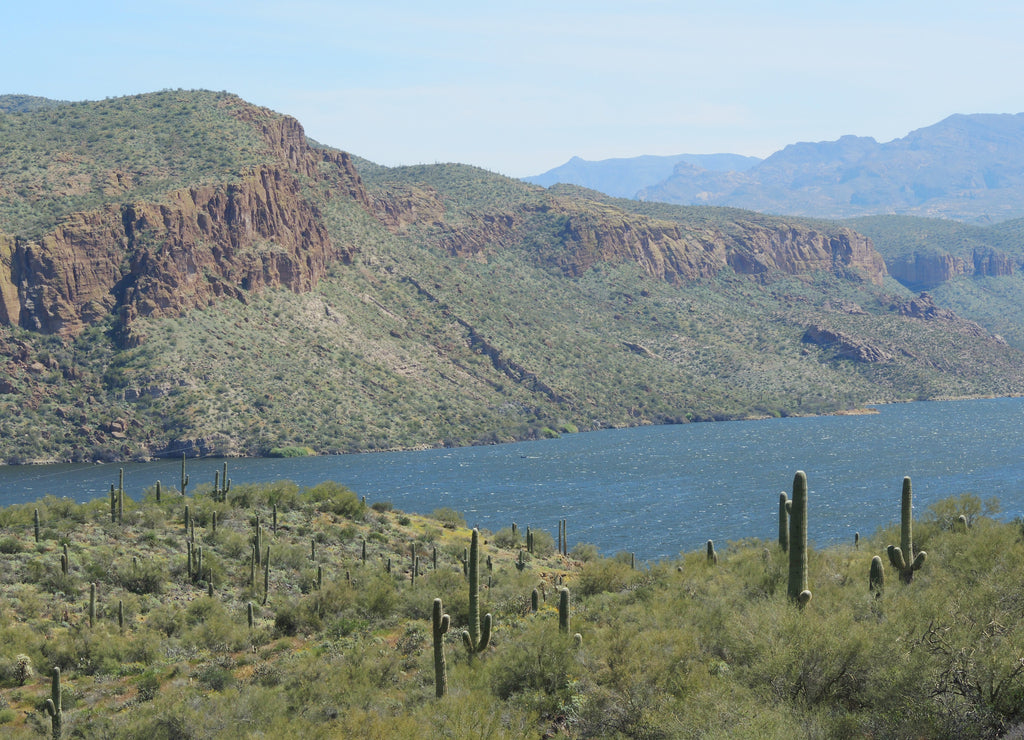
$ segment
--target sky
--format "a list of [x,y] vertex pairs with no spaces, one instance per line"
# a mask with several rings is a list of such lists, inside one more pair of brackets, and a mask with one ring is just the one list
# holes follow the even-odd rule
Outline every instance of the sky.
[[956,113],[1024,113],[1024,4],[1016,2],[945,2],[910,0],[767,0],[665,1],[423,2],[296,0],[46,1],[8,3],[1,17],[4,41],[0,46],[0,94],[29,94],[64,100],[93,100],[175,88],[224,90],[299,120],[312,139],[388,166],[443,162],[468,163],[514,177],[540,174],[577,156],[590,160],[646,155],[730,153],[764,157],[794,142],[834,140],[849,134],[890,141]]

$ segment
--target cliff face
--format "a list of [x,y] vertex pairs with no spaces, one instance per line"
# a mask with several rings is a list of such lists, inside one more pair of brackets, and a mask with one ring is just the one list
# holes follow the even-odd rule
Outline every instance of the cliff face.
[[299,178],[328,178],[337,194],[370,205],[348,154],[316,151],[307,145],[301,126],[293,119],[271,116],[260,109],[242,108],[239,115],[251,117],[270,146],[276,162],[255,168],[229,184],[207,185],[165,193],[158,202],[111,203],[96,211],[75,214],[37,241],[18,240],[0,234],[0,321],[38,331],[72,336],[107,313],[118,313],[123,332],[138,315],[174,315],[226,295],[244,299],[245,292],[280,285],[295,291],[311,290],[333,260],[350,260],[354,246],[333,244],[316,207],[304,197]]
[[869,239],[845,227],[823,232],[801,225],[788,224],[776,226],[742,221],[733,223],[728,232],[712,226],[691,226],[597,206],[589,210],[553,197],[539,208],[493,214],[479,214],[456,224],[447,222],[442,198],[429,189],[405,190],[374,199],[374,212],[391,230],[400,233],[415,225],[427,231],[436,244],[455,256],[471,256],[492,248],[503,248],[521,241],[528,228],[535,228],[539,215],[559,219],[560,225],[555,236],[557,247],[544,252],[542,258],[557,265],[568,276],[579,276],[600,262],[635,262],[653,277],[675,283],[712,276],[727,265],[740,274],[759,274],[774,270],[789,274],[803,274],[820,271],[848,274],[852,272],[877,285],[887,273],[884,261]]
[[994,249],[975,249],[970,260],[947,253],[916,253],[890,260],[889,269],[892,276],[904,284],[920,287],[933,287],[961,275],[972,275],[993,277],[1013,275],[1015,267],[1013,260],[1006,254]]

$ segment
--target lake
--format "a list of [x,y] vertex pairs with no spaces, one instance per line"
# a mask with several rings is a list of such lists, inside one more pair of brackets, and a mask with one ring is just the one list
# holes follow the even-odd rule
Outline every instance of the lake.
[[[809,490],[809,540],[820,546],[851,541],[856,530],[865,535],[898,521],[902,477],[912,476],[917,517],[933,501],[964,492],[1000,499],[1004,519],[1024,514],[1024,398],[881,405],[874,414],[659,426],[566,435],[559,439],[480,447],[287,459],[228,459],[229,478],[236,484],[289,479],[305,487],[328,480],[340,482],[372,502],[389,500],[397,509],[424,514],[448,506],[464,514],[468,524],[495,531],[514,522],[556,533],[558,520],[566,519],[570,547],[577,542],[592,542],[606,555],[628,550],[642,560],[658,560],[701,548],[707,539],[715,539],[717,549],[743,537],[776,538],[779,491],[790,491],[795,470],[806,471]],[[126,494],[136,499],[159,479],[166,487],[179,485],[180,459],[145,463],[93,465],[0,466],[0,505],[29,502],[49,493],[82,501],[106,496],[124,466]],[[211,485],[223,459],[188,460],[191,494],[198,484]]]

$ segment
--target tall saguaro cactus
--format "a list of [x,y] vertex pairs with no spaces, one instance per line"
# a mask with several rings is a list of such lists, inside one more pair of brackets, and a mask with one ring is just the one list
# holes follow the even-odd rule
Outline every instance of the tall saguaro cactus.
[[911,478],[908,476],[903,478],[901,508],[901,535],[899,548],[891,545],[887,549],[887,554],[892,565],[898,571],[903,582],[908,584],[912,582],[914,572],[921,568],[926,558],[926,552],[920,551],[914,554],[913,537],[912,529],[913,523]]
[[559,617],[559,631],[567,634],[570,630],[570,592],[567,587],[563,587],[559,592],[558,619]]
[[797,471],[794,477],[792,502],[790,507],[789,546],[789,568],[787,593],[790,599],[804,606],[811,598],[811,593],[807,587],[807,481],[804,471]]
[[788,499],[785,491],[779,493],[779,511],[778,540],[780,548],[783,552],[787,552],[789,544],[789,511],[792,504]]
[[481,653],[488,647],[491,629],[492,617],[490,613],[485,614],[482,621],[480,615],[479,590],[479,532],[475,527],[472,531],[471,541],[467,561],[467,568],[469,583],[469,620],[468,629],[463,632],[463,640],[471,657],[476,654]]
[[45,703],[46,712],[51,716],[51,728],[53,740],[60,740],[62,735],[62,728],[63,718],[61,698],[61,672],[59,667],[52,668],[51,694],[51,698],[47,699]]
[[448,631],[450,623],[450,615],[443,613],[442,598],[435,598],[433,602],[432,625],[435,677],[435,694],[437,698],[441,698],[447,694],[447,681],[446,662],[444,650],[444,634]]

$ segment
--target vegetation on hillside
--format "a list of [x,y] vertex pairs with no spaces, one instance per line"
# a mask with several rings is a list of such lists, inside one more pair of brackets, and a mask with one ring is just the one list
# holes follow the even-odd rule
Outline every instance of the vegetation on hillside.
[[26,238],[38,238],[72,212],[92,210],[108,202],[120,203],[138,199],[158,199],[162,193],[177,188],[215,181],[224,183],[265,157],[265,144],[252,127],[231,114],[233,110],[251,107],[235,96],[222,92],[168,91],[161,93],[36,108],[0,116],[0,231]]
[[[934,503],[914,525],[912,552],[927,550],[927,563],[903,584],[883,552],[900,541],[899,527],[886,527],[849,545],[807,550],[809,601],[801,607],[787,597],[789,558],[777,542],[746,540],[656,563],[637,564],[627,552],[602,558],[591,545],[561,542],[573,523],[521,523],[481,534],[478,614],[491,614],[489,644],[478,654],[467,654],[461,634],[474,620],[466,559],[471,537],[461,516],[445,508],[426,518],[395,511],[384,501],[367,504],[334,482],[302,490],[289,482],[224,487],[192,482],[185,498],[170,484],[126,493],[80,505],[57,497],[0,509],[0,721],[6,738],[37,737],[50,729],[44,701],[51,696],[51,670],[59,667],[63,737],[241,738],[266,736],[508,738],[551,736],[621,738],[752,737],[999,737],[1024,723],[1024,634],[1017,573],[1024,553],[1021,524],[994,521],[999,504],[966,494]],[[438,597],[451,622],[443,638],[448,695],[436,699],[431,610]],[[885,585],[869,590],[870,561],[878,554],[885,560]],[[780,516],[773,496],[765,494],[763,517]],[[559,611],[559,587],[569,589],[568,610]],[[814,499],[808,503],[808,529],[814,538]],[[893,514],[900,512],[898,485],[893,485]]]
[[[115,460],[177,454],[265,455],[288,447],[322,453],[489,443],[541,437],[568,431],[646,424],[824,413],[885,401],[1024,394],[1019,368],[1024,355],[955,320],[929,321],[900,315],[898,308],[914,294],[891,280],[877,287],[837,268],[824,273],[738,275],[726,267],[712,277],[656,279],[635,260],[608,257],[594,235],[610,224],[639,245],[664,233],[698,235],[694,249],[742,248],[744,230],[803,230],[807,223],[730,209],[685,207],[617,200],[578,187],[560,186],[547,190],[476,168],[454,164],[391,168],[356,159],[362,183],[353,175],[340,186],[337,160],[308,156],[293,182],[341,256],[310,292],[253,291],[211,280],[210,305],[176,316],[139,316],[127,331],[102,306],[83,311],[88,330],[62,340],[13,327],[0,328],[0,351],[7,372],[0,382],[0,462]],[[74,210],[123,205],[137,199],[158,201],[168,190],[205,182],[228,183],[259,163],[287,169],[301,140],[272,141],[264,135],[282,118],[225,93],[168,91],[148,95],[50,107],[24,103],[22,112],[0,115],[0,232],[38,239]],[[166,261],[177,265],[152,305],[192,279],[186,245],[164,244]],[[6,300],[20,301],[12,252]],[[274,206],[269,182],[252,215]],[[122,284],[146,282],[125,264]],[[47,286],[37,286],[30,299],[44,302]],[[819,235],[834,226],[811,223]]]

